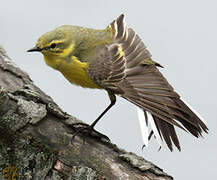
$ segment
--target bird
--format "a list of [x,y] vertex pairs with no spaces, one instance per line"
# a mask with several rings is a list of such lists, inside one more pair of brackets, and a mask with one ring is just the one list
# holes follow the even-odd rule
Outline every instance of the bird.
[[[78,123],[82,128],[78,129],[78,133],[86,132],[88,134],[94,131],[97,132],[94,128],[98,122],[109,109],[115,105],[116,101],[116,96],[120,96],[133,104],[137,106],[144,143],[147,147],[148,141],[153,133],[160,145],[163,140],[172,152],[174,144],[178,150],[181,151],[181,146],[175,128],[175,126],[191,134],[196,137],[201,137],[203,132],[208,133],[208,128],[203,120],[180,96],[169,83],[160,71],[163,66],[157,62],[153,60],[151,54],[138,35],[134,30],[126,25],[125,19],[125,15],[121,14],[118,18],[114,20],[104,29],[95,29],[84,27],[69,25],[63,25],[40,36],[35,46],[26,52],[41,52],[47,65],[58,71],[71,83],[85,88],[100,89],[107,91],[110,101],[108,106],[90,126],[84,123]],[[151,133],[148,131],[151,127]]]

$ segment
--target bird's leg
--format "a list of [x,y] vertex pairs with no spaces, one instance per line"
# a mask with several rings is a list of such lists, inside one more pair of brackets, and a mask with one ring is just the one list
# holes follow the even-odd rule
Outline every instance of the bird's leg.
[[[89,135],[100,138],[108,139],[106,140],[110,141],[108,137],[95,130],[94,127],[97,123],[103,116],[116,102],[116,96],[112,93],[108,92],[109,97],[111,102],[110,103],[109,105],[98,117],[91,125],[88,125],[84,123],[76,123],[72,125],[75,129],[76,128],[76,132],[73,134],[72,141],[76,135],[82,133],[84,137],[83,137],[85,141],[85,137]],[[76,127],[77,125],[79,127]]]
[[116,96],[114,94],[108,93],[110,100],[111,101],[110,104],[100,115],[100,116],[89,126],[93,128],[96,124],[108,110],[116,103]]

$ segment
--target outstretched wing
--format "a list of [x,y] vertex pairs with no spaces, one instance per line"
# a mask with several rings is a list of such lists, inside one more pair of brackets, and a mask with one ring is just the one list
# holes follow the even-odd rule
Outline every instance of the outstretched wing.
[[199,118],[180,98],[180,97],[159,71],[157,66],[163,67],[151,59],[151,55],[139,37],[131,28],[127,28],[124,19],[124,15],[121,15],[118,19],[112,22],[108,27],[113,31],[114,43],[108,46],[99,49],[99,53],[95,60],[90,64],[89,73],[90,77],[98,84],[105,89],[117,94],[143,109],[147,124],[148,124],[148,120],[146,112],[149,112],[152,116],[158,132],[161,138],[165,140],[165,141],[172,152],[172,141],[180,151],[180,145],[174,126],[177,126],[182,129],[187,130],[196,137],[199,137],[203,131],[207,132],[209,130],[206,126]]

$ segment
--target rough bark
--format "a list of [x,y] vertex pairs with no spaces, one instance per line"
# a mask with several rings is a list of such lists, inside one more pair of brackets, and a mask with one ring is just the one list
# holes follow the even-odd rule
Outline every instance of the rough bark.
[[0,179],[39,180],[67,180],[91,180],[95,179],[100,180],[104,179],[113,180],[168,180],[173,178],[168,175],[161,169],[152,163],[132,153],[126,151],[109,142],[92,137],[88,137],[84,144],[82,138],[78,135],[71,144],[71,136],[75,130],[70,125],[80,121],[64,112],[63,112],[51,98],[34,85],[28,74],[23,71],[12,62],[0,46]]

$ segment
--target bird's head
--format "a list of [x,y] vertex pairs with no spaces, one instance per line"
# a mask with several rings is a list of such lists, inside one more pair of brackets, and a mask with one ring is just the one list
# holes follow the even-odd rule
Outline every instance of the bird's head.
[[71,27],[67,25],[63,25],[65,26],[61,26],[52,31],[48,32],[44,34],[38,39],[36,44],[35,47],[32,48],[27,51],[28,52],[40,52],[46,57],[50,57],[48,58],[55,57],[65,57],[72,53],[75,47],[75,41],[73,37],[73,32],[71,31]]

